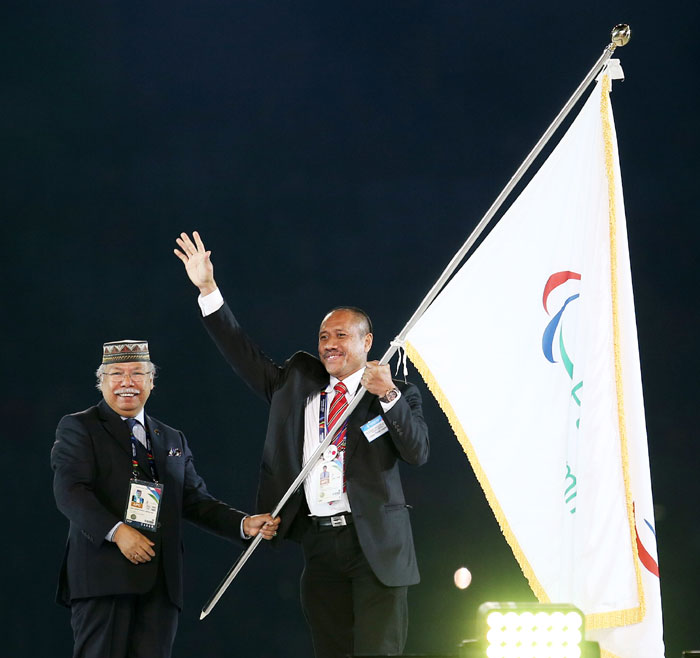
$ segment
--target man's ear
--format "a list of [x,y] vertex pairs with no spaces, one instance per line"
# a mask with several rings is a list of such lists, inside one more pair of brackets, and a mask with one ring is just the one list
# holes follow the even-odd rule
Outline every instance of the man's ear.
[[367,333],[364,338],[364,349],[365,353],[369,352],[373,342],[373,334],[371,333]]

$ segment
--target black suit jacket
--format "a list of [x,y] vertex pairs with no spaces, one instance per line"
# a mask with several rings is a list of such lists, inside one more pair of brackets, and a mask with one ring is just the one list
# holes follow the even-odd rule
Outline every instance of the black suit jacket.
[[240,524],[244,514],[209,495],[204,482],[194,468],[193,457],[183,433],[147,415],[145,419],[151,442],[159,480],[164,486],[158,532],[144,532],[155,544],[156,558],[147,563],[134,565],[123,556],[116,544],[105,540],[105,536],[124,515],[132,472],[130,432],[125,422],[103,400],[98,405],[60,419],[50,460],[54,471],[54,494],[58,508],[71,522],[57,593],[58,602],[69,606],[72,599],[111,595],[148,592],[154,584],[158,566],[161,561],[170,598],[175,605],[182,608],[182,517],[219,536],[240,541]]
[[[408,509],[404,497],[398,466],[399,460],[418,465],[427,461],[429,450],[428,432],[422,414],[420,393],[414,385],[395,382],[403,395],[388,412],[384,413],[376,396],[366,393],[348,420],[345,463],[347,491],[359,540],[366,558],[379,580],[387,586],[415,585],[419,579]],[[329,384],[329,376],[319,359],[305,352],[297,352],[282,366],[275,364],[247,337],[226,304],[220,310],[204,318],[205,326],[230,365],[253,390],[267,400],[271,407],[263,453],[258,493],[258,510],[271,511],[301,470],[304,438],[304,406],[308,397],[319,392]],[[278,538],[288,537],[299,540],[306,526],[308,511],[302,486],[281,511],[282,518]],[[390,431],[371,442],[367,441],[359,427],[378,415],[382,415]]]

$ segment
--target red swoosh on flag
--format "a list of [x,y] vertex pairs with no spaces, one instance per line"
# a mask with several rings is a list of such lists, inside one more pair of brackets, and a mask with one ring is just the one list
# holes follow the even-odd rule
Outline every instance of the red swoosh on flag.
[[547,306],[547,300],[551,291],[568,280],[573,279],[581,280],[581,274],[569,271],[562,271],[551,275],[547,281],[543,293],[543,305],[546,312],[549,313]]
[[657,564],[653,557],[648,552],[643,545],[639,536],[636,524],[636,515],[635,506],[633,502],[633,509],[635,520],[635,531],[636,541],[639,558],[643,565],[649,572],[658,577],[659,577],[659,569]]
[[659,577],[659,571],[657,563],[644,547],[635,528],[637,546],[639,558],[643,565],[649,572],[658,577]]

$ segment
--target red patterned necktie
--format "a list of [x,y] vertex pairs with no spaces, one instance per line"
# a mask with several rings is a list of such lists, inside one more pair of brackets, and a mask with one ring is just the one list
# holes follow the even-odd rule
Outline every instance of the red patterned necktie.
[[[332,430],[335,424],[348,405],[346,394],[349,391],[343,382],[338,382],[334,387],[336,393],[331,403],[327,420],[327,431]],[[345,446],[345,441],[347,430],[347,419],[341,428],[336,434],[333,440],[333,444],[337,446],[342,450]]]
[[[348,406],[348,402],[346,398],[347,388],[343,382],[339,382],[333,387],[336,392],[329,409],[327,421],[327,431],[331,431],[337,421]],[[347,428],[347,419],[333,438],[333,445],[337,446],[339,452],[345,451]],[[343,492],[346,492],[345,468],[343,463]]]

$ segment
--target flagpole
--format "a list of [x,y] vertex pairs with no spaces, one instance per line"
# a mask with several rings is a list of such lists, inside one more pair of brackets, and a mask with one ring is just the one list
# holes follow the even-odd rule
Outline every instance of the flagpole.
[[605,48],[602,54],[559,113],[480,221],[461,249],[457,252],[396,339],[385,357],[387,362],[402,343],[409,332],[434,300],[505,201],[584,92],[587,87],[607,63],[616,48],[626,45],[630,38],[630,27],[624,23],[614,27],[611,33],[611,41]]
[[[562,109],[488,210],[461,248],[451,260],[404,327],[381,358],[380,365],[386,365],[398,349],[402,347],[409,332],[434,300],[510,194],[589,85],[607,63],[616,48],[627,44],[630,37],[629,25],[621,24],[614,27],[611,33],[611,41]],[[272,512],[273,517],[277,516],[289,499],[296,492],[344,423],[358,405],[367,389],[362,386],[329,432],[310,457]],[[262,540],[262,535],[258,534],[236,561],[218,587],[202,609],[199,620],[204,619],[211,611]]]

